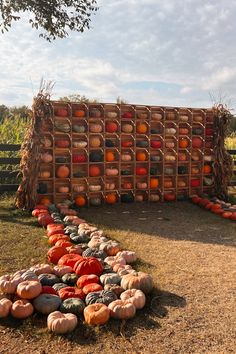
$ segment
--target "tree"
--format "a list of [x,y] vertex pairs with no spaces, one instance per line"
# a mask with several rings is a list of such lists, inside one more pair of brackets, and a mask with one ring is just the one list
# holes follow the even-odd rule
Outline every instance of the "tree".
[[85,103],[96,103],[99,102],[95,99],[90,99],[83,95],[82,96],[79,94],[70,94],[72,95],[62,97],[58,100],[68,102]]
[[0,0],[0,28],[3,33],[9,30],[13,21],[17,21],[21,19],[22,13],[29,13],[29,22],[32,28],[39,29],[45,31],[39,35],[49,41],[59,38],[64,38],[68,36],[68,31],[75,31],[82,32],[86,29],[90,29],[91,14],[96,12],[98,9],[96,0]]

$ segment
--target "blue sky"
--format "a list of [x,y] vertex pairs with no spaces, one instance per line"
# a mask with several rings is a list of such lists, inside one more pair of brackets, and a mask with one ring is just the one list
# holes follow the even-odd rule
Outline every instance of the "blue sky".
[[83,33],[73,33],[68,38],[49,43],[38,37],[38,32],[31,29],[26,20],[16,23],[8,33],[0,36],[0,68],[1,72],[0,89],[0,104],[13,105],[31,104],[33,96],[37,94],[41,78],[55,81],[52,99],[76,93],[105,102],[115,102],[118,95],[130,103],[177,106],[208,107],[212,105],[210,94],[217,100],[223,97],[224,102],[235,108],[236,104],[236,0],[217,1],[203,0],[185,0],[181,2],[176,0],[98,0],[99,10],[92,18],[91,29]]

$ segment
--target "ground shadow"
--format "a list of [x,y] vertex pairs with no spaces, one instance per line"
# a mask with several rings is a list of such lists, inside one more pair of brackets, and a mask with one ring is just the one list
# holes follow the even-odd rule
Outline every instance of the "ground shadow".
[[118,204],[110,206],[105,205],[99,208],[93,207],[83,209],[79,212],[80,217],[84,218],[90,222],[109,228],[131,232],[136,232],[176,240],[184,240],[214,244],[220,244],[230,246],[236,246],[236,223],[222,218],[191,203],[187,202],[165,203],[146,203]]

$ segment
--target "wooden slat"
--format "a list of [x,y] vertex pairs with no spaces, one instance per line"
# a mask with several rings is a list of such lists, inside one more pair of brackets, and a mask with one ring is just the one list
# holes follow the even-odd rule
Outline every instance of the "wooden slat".
[[1,192],[12,191],[16,191],[18,188],[18,184],[1,184],[0,187],[0,194]]
[[4,157],[0,158],[0,164],[6,164],[15,165],[20,163],[20,158],[11,158]]
[[0,144],[0,151],[18,151],[20,150],[21,146],[20,144]]
[[4,178],[15,177],[18,175],[19,171],[14,171],[0,170],[0,178]]

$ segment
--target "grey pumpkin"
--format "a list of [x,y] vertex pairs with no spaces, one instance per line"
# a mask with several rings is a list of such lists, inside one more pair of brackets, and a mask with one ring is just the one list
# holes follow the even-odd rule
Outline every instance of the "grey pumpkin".
[[43,287],[44,286],[52,286],[56,283],[60,283],[60,279],[55,275],[54,274],[50,274],[42,273],[44,274],[40,274],[38,277],[39,280]]
[[100,281],[102,285],[111,284],[120,284],[121,280],[121,278],[118,274],[114,273],[105,273],[107,274],[102,274],[100,277]]
[[71,286],[75,285],[78,278],[78,276],[74,273],[67,273],[63,275],[61,279],[63,282],[64,283],[70,286]]
[[77,298],[68,298],[62,302],[60,307],[60,311],[64,313],[72,313],[78,316],[78,315],[82,314],[85,307],[85,304],[81,299]]
[[56,283],[52,286],[54,290],[58,292],[61,288],[67,287],[68,285],[64,283]]
[[105,259],[107,256],[106,252],[98,249],[96,248],[87,248],[82,254],[83,257],[94,257],[96,258]]
[[89,241],[89,237],[87,235],[79,233],[71,233],[69,237],[70,237],[71,241],[77,244],[80,243],[88,243]]
[[59,296],[50,294],[40,294],[38,297],[33,300],[33,305],[37,312],[39,312],[45,315],[47,315],[54,311],[55,311],[59,308],[61,304],[61,300]]
[[86,296],[85,301],[86,305],[92,304],[95,303],[102,303],[106,305],[116,300],[117,298],[116,294],[112,291],[108,290],[101,290],[103,291],[93,292],[90,293]]

